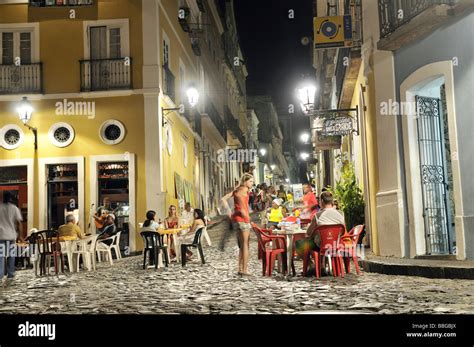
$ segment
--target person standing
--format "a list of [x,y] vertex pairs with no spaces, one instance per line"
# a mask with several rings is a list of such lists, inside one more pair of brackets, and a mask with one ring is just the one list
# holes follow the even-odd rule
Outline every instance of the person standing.
[[254,183],[254,177],[246,172],[241,178],[239,186],[233,191],[234,205],[234,212],[232,215],[232,221],[234,230],[236,230],[237,234],[239,247],[238,270],[238,275],[251,275],[248,271],[249,249],[250,231],[251,227],[250,222],[250,218],[248,206],[249,196],[249,192]]
[[280,185],[277,194],[277,198],[281,199],[283,204],[284,203],[287,201],[287,194],[284,189],[284,186],[282,185]]
[[301,218],[310,219],[312,219],[317,212],[319,207],[318,202],[314,193],[313,194],[313,189],[311,185],[306,183],[303,187],[304,190],[303,203],[305,207],[301,216]]
[[5,274],[5,258],[7,258],[7,278],[5,282],[0,284],[6,287],[13,281],[15,271],[16,239],[23,241],[21,237],[22,229],[22,217],[21,212],[17,206],[13,203],[14,199],[12,194],[9,192],[4,192],[3,198],[3,202],[0,206],[0,282],[3,282],[3,278]]

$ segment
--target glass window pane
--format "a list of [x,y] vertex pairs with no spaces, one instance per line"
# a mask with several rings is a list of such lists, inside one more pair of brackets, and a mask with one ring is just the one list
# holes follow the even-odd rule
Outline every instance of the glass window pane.
[[120,58],[121,56],[121,43],[120,28],[113,28],[109,30],[109,42],[110,58]]
[[6,32],[2,33],[2,64],[6,65],[10,65],[13,64],[13,33],[11,32]]
[[25,33],[20,33],[20,53],[21,63],[24,64],[30,64],[31,62],[31,33],[27,32]]

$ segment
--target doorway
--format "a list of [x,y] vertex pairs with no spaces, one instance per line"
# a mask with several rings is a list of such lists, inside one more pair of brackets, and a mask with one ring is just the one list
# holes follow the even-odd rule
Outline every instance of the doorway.
[[50,164],[46,165],[47,187],[47,228],[50,229],[57,230],[61,225],[65,224],[66,215],[71,214],[75,215],[76,223],[79,221],[79,207],[78,170],[78,164]]
[[13,195],[15,205],[20,209],[23,221],[22,224],[22,237],[26,239],[28,231],[28,196],[28,168],[25,164],[24,166],[18,166],[0,167],[0,192],[2,192],[1,197],[3,202],[3,195],[6,191]]
[[452,177],[450,182],[448,171],[449,159],[446,154],[446,150],[449,146],[448,126],[442,105],[441,97],[431,97],[416,95],[417,124],[419,159],[421,183],[424,225],[425,229],[426,249],[427,255],[452,253],[454,245],[453,229],[454,217],[449,197],[449,190],[452,185]]

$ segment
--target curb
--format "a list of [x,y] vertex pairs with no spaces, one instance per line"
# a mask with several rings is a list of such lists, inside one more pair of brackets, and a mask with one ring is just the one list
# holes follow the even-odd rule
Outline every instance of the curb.
[[359,263],[366,272],[371,272],[391,275],[416,276],[430,278],[455,279],[474,279],[474,268],[450,267],[445,266],[435,267],[416,265],[394,264],[390,264],[368,260],[361,260]]

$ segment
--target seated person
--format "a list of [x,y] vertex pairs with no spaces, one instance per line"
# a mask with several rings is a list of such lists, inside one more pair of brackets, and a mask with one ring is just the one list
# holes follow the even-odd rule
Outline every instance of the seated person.
[[185,206],[185,207],[181,214],[181,224],[186,225],[190,225],[193,223],[194,217],[194,213],[190,203],[186,201]]
[[320,200],[322,209],[314,215],[306,232],[307,238],[296,241],[296,252],[302,259],[305,250],[315,251],[319,252],[321,240],[319,233],[317,231],[317,227],[323,225],[330,225],[345,224],[344,216],[340,211],[336,209],[333,203],[333,195],[328,191],[326,191],[321,194]]
[[279,199],[274,199],[272,202],[272,206],[269,213],[268,214],[268,228],[273,229],[278,227],[278,225],[283,219],[284,218],[281,206],[283,200]]
[[[187,233],[185,229],[180,233],[181,243],[190,243],[194,241],[195,233],[198,230],[206,226],[205,216],[203,211],[199,209],[194,209],[194,220],[192,225],[188,232]],[[187,255],[186,255],[189,261],[192,255],[192,252],[188,250]]]
[[84,236],[78,225],[76,225],[76,223],[74,215],[70,214],[69,213],[66,217],[66,224],[62,225],[58,228],[59,236],[62,237],[75,237],[79,239],[83,239],[85,237]]
[[106,239],[116,234],[117,232],[117,228],[115,224],[115,215],[113,214],[108,214],[105,223],[104,227],[101,234],[99,234],[98,239],[99,240],[104,240],[106,241],[100,241],[109,246],[112,244],[112,240],[105,240]]
[[146,216],[146,220],[145,220],[141,229],[141,231],[151,231],[155,232],[158,230],[159,226],[159,225],[155,220],[156,212],[151,210],[149,211],[147,211]]

